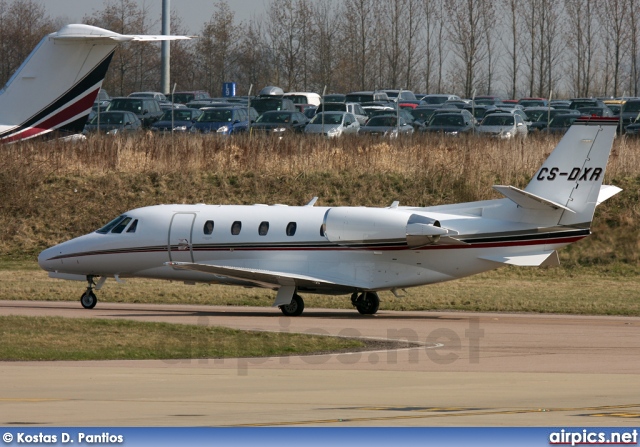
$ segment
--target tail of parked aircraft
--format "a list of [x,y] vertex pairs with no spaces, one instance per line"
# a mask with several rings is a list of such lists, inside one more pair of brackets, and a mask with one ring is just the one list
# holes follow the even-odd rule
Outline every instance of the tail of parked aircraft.
[[570,128],[524,190],[500,185],[493,187],[523,208],[534,211],[528,215],[528,221],[535,222],[545,225],[562,225],[589,228],[597,205],[621,191],[621,189],[614,186],[603,185],[606,167],[619,121],[615,119],[599,118],[584,118],[576,121]]
[[154,41],[184,39],[190,38],[185,36],[167,36],[123,35],[92,26],[80,24],[72,24],[44,37],[10,79],[0,93],[0,141],[6,143],[45,135],[53,131],[63,134],[72,134],[81,132],[102,84],[115,49],[118,44],[131,41]]

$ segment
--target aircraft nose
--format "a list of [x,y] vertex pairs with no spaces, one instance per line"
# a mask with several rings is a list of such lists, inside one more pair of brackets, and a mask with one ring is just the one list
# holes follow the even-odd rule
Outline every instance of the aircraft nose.
[[38,263],[41,268],[46,271],[53,271],[55,270],[54,266],[55,262],[52,258],[60,252],[55,246],[50,248],[46,249],[41,252],[38,257]]

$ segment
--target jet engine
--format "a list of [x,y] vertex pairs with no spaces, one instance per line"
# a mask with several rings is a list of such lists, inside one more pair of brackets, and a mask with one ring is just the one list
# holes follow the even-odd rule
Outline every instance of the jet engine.
[[440,221],[428,217],[401,210],[385,208],[340,207],[330,209],[325,213],[323,225],[324,236],[331,242],[341,245],[369,245],[373,244],[386,245],[405,245],[414,247],[437,243],[440,237],[458,233],[441,227]]

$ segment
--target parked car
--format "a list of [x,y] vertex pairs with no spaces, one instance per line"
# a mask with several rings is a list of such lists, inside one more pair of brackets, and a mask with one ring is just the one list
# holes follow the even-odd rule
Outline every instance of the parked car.
[[490,115],[496,113],[508,113],[518,115],[528,127],[532,124],[530,120],[524,111],[520,106],[511,108],[501,106],[491,110],[487,111],[485,115],[485,118]]
[[606,107],[603,101],[596,98],[575,98],[571,100],[569,108],[572,109],[578,109],[584,107]]
[[142,123],[134,113],[126,111],[107,111],[95,116],[84,126],[83,134],[87,134],[95,132],[104,133],[111,135],[115,135],[125,133],[131,133],[140,131],[142,128]]
[[317,106],[319,106],[321,102],[321,98],[319,94],[311,92],[288,92],[283,95],[283,97],[291,100],[295,104],[311,104]]
[[214,133],[225,135],[231,135],[247,131],[249,124],[249,116],[246,108],[242,107],[230,106],[231,107],[209,108],[202,109],[202,113],[194,123],[190,130],[193,133],[197,132],[204,133]]
[[621,112],[621,116],[624,126],[628,125],[636,121],[636,120],[640,115],[640,99],[629,99],[622,105]]
[[450,94],[428,94],[421,99],[421,104],[426,105],[433,105],[442,104],[449,100],[458,100],[462,99],[459,96]]
[[518,104],[522,106],[523,108],[534,107],[546,107],[549,105],[547,100],[543,98],[532,98],[528,97],[526,98],[522,98],[518,100]]
[[276,97],[281,97],[284,95],[284,91],[280,87],[272,86],[267,86],[260,90],[258,94],[259,97],[267,96]]
[[545,130],[549,122],[548,117],[552,120],[554,117],[562,115],[569,115],[580,116],[580,114],[577,110],[557,109],[551,109],[550,111],[540,114],[535,117],[537,121],[533,121],[529,127],[529,132],[540,131]]
[[550,106],[556,109],[570,109],[570,107],[571,101],[567,100],[551,100],[550,102]]
[[486,106],[497,105],[501,103],[502,103],[502,98],[498,96],[490,95],[482,95],[480,96],[475,96],[474,101],[476,105],[481,106],[479,105]]
[[436,116],[442,114],[459,114],[463,117],[465,121],[469,121],[474,126],[478,124],[477,119],[472,115],[470,111],[463,109],[452,108],[450,109],[441,108],[434,111],[431,120]]
[[581,116],[578,114],[561,114],[563,115],[558,115],[551,119],[548,126],[542,129],[542,132],[545,132],[553,134],[561,134],[566,133],[570,126]]
[[346,112],[322,112],[315,115],[314,117],[305,128],[305,134],[321,134],[330,138],[338,137],[344,135],[355,135],[360,127],[359,123],[353,114]]
[[361,135],[380,136],[381,137],[396,138],[399,136],[408,136],[414,134],[414,129],[412,125],[406,122],[404,118],[388,114],[386,115],[375,116],[370,118],[366,125],[360,127],[358,134]]
[[417,100],[413,92],[409,90],[381,89],[382,92],[386,93],[389,99],[395,102],[401,102],[405,100],[412,101],[417,101]]
[[210,94],[208,92],[200,90],[195,91],[186,91],[176,92],[172,95],[172,99],[174,103],[186,104],[192,101],[200,100],[210,98]]
[[137,115],[145,128],[149,128],[153,123],[159,120],[163,113],[157,100],[152,98],[130,97],[118,97],[112,99],[106,111],[130,111]]
[[258,119],[250,126],[253,132],[265,134],[271,134],[281,136],[287,133],[296,132],[303,132],[309,120],[303,113],[296,111],[267,111],[258,117]]
[[175,132],[189,132],[193,124],[203,112],[201,109],[180,108],[178,109],[172,109],[166,110],[161,118],[151,126],[151,131],[162,132],[171,132],[172,130]]
[[360,103],[377,102],[391,102],[387,94],[381,91],[358,91],[356,92],[352,92],[347,94],[345,98],[345,102],[356,102]]
[[478,122],[482,120],[487,113],[498,108],[494,105],[487,104],[485,105],[480,104],[480,105],[477,104],[473,106],[469,105],[464,106],[463,109],[469,111],[474,117]]
[[434,133],[442,133],[451,136],[457,136],[474,131],[475,127],[471,121],[467,119],[460,113],[444,113],[433,116],[431,120],[425,129],[425,132]]
[[252,99],[250,103],[253,108],[260,114],[264,113],[264,112],[273,110],[278,111],[283,110],[296,111],[295,105],[290,99],[278,97],[267,97],[263,96],[258,98]]
[[346,102],[346,95],[344,94],[327,94],[329,95],[325,95],[322,99],[322,102],[326,103],[329,102]]
[[603,101],[608,108],[612,111],[614,117],[615,116],[619,116],[621,112],[622,107],[626,100],[621,100],[614,99],[610,100],[605,100]]
[[325,102],[316,109],[316,114],[325,111],[342,111],[352,113],[356,118],[359,122],[361,126],[364,125],[369,117],[363,108],[359,103],[349,102],[345,102],[333,103]]
[[477,128],[478,133],[492,136],[503,139],[509,139],[517,137],[525,138],[528,133],[527,127],[521,117],[515,114],[505,113],[493,113],[486,116]]
[[605,117],[610,117],[614,116],[610,108],[605,106],[606,107],[581,107],[577,109],[581,115]]
[[418,122],[426,125],[434,114],[434,112],[440,108],[440,106],[421,106],[417,108],[409,111],[414,118],[414,122]]
[[172,101],[169,101],[163,93],[157,92],[134,92],[130,94],[127,97],[145,98],[149,98],[157,100],[161,106],[164,105],[170,105]]

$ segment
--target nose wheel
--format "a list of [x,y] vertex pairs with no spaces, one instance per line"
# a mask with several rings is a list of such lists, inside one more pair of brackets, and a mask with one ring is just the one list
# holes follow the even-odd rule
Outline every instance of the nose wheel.
[[95,307],[97,303],[97,298],[95,294],[91,289],[87,289],[83,294],[80,299],[82,306],[86,309],[91,309]]
[[88,286],[86,290],[82,295],[80,299],[81,305],[86,309],[91,309],[95,307],[97,303],[97,298],[93,290],[95,283],[92,275],[88,275],[87,278]]

